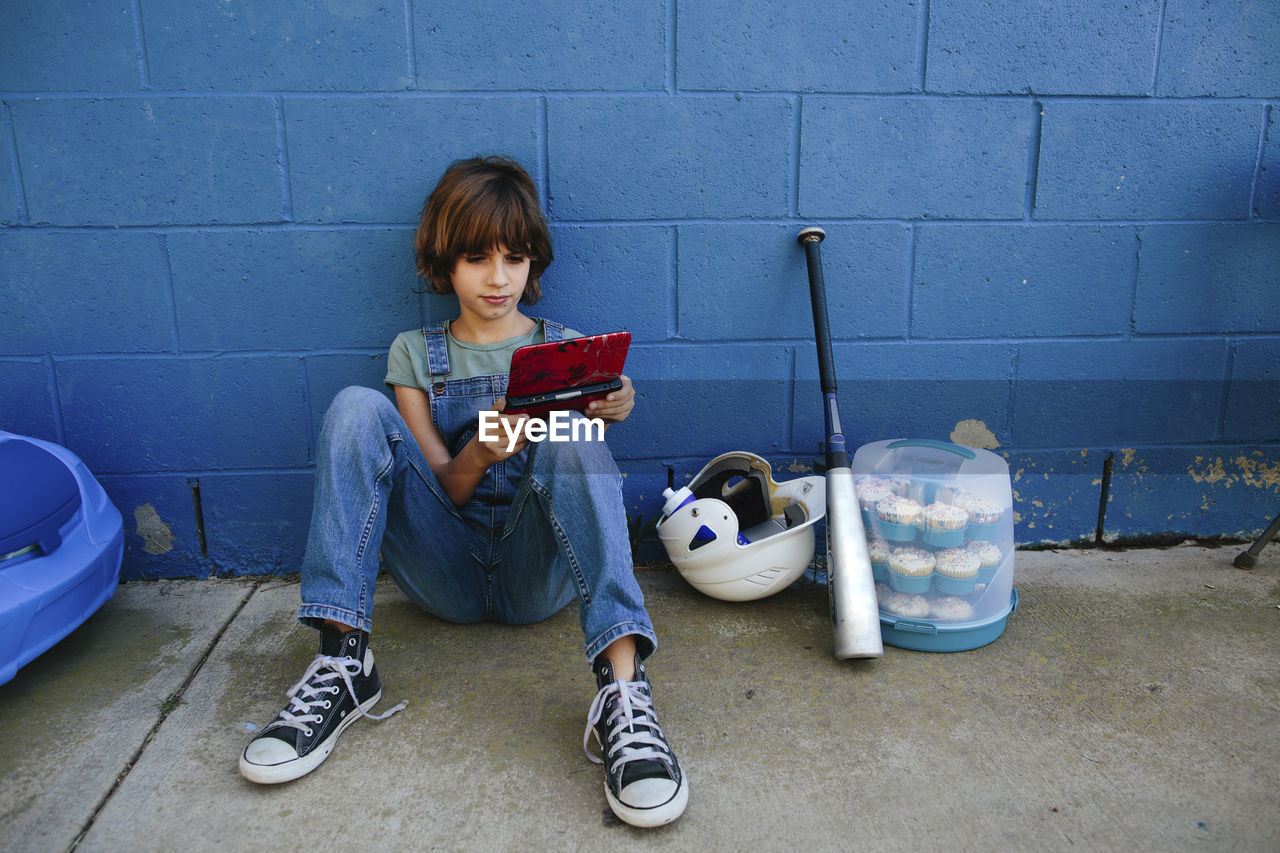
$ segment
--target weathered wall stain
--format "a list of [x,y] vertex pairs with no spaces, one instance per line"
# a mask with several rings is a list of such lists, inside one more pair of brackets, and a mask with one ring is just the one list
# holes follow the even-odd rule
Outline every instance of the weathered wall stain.
[[1188,473],[1196,483],[1220,484],[1228,488],[1237,483],[1256,488],[1274,488],[1280,486],[1280,461],[1270,465],[1261,452],[1256,451],[1249,455],[1241,455],[1225,460],[1221,457],[1213,457],[1210,461],[1202,456],[1196,456],[1193,465],[1188,467]]
[[953,443],[974,448],[991,450],[1000,447],[1000,443],[984,421],[976,419],[965,419],[958,422],[950,435],[950,439]]
[[153,555],[159,555],[167,553],[173,549],[174,539],[170,526],[161,519],[153,504],[148,503],[135,508],[134,513],[137,533],[144,538],[144,552]]

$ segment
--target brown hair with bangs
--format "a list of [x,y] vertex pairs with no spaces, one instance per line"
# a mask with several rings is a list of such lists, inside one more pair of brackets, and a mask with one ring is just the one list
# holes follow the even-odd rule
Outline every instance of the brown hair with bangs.
[[488,252],[499,245],[530,257],[530,274],[519,303],[532,306],[541,296],[539,278],[553,259],[548,227],[538,203],[536,187],[527,172],[516,161],[503,157],[492,156],[455,161],[450,165],[427,199],[415,237],[416,270],[426,283],[426,293],[453,293],[451,275],[459,258]]

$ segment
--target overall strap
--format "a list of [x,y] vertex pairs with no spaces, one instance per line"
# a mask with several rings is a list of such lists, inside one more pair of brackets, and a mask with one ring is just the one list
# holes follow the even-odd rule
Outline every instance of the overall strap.
[[423,328],[423,332],[428,364],[426,365],[435,385],[442,385],[443,379],[450,371],[446,333],[447,321],[443,321],[439,328],[433,329]]
[[564,326],[551,320],[543,319],[544,339],[547,342],[558,342],[564,339]]

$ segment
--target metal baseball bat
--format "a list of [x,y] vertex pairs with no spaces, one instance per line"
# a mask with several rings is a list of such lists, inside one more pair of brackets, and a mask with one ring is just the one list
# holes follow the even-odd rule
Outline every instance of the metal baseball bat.
[[826,469],[827,574],[830,610],[834,635],[834,654],[838,659],[877,658],[883,655],[879,610],[860,508],[854,485],[852,472],[838,413],[835,372],[831,349],[824,280],[819,245],[826,236],[822,228],[808,226],[798,234],[797,240],[805,249],[818,356],[820,381],[824,402]]

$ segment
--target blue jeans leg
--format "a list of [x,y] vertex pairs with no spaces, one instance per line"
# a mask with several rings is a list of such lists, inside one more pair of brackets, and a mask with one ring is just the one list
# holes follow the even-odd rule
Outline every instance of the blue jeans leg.
[[313,626],[327,618],[368,631],[372,629],[373,591],[379,568],[379,548],[385,552],[389,570],[411,598],[428,610],[451,621],[477,621],[483,617],[483,571],[473,558],[468,528],[434,477],[419,447],[393,404],[381,392],[352,386],[338,393],[326,414],[317,445],[316,485],[312,520],[302,568],[300,621]]
[[634,634],[642,658],[648,658],[658,643],[635,576],[621,487],[621,476],[605,441],[581,440],[562,442],[544,441],[529,445],[524,477],[508,515],[494,577],[496,606],[505,619],[515,622],[535,621],[556,612],[577,596],[587,659],[592,662],[612,641]]

